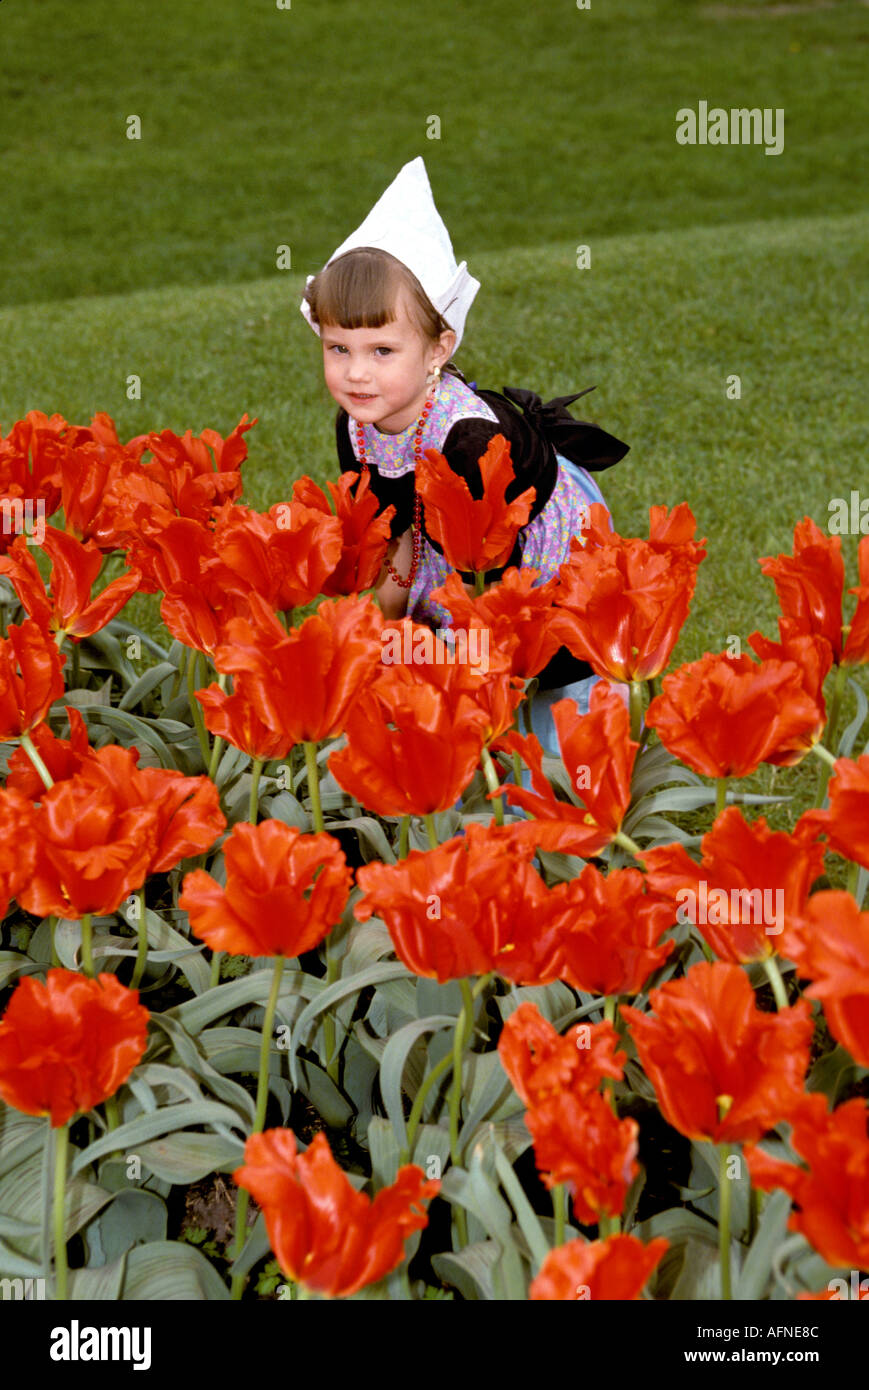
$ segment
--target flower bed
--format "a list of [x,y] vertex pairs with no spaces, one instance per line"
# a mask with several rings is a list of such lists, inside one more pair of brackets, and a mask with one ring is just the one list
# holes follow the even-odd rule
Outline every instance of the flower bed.
[[[852,671],[869,661],[869,537],[860,544],[856,611],[845,627],[842,544],[805,519],[795,527],[793,555],[762,560],[782,603],[779,641],[752,634],[753,656],[732,649],[667,672],[705,551],[688,506],[651,508],[649,539],[619,537],[596,507],[554,581],[521,569],[486,588],[485,573],[503,563],[528,510],[509,493],[510,457],[493,447],[477,502],[433,454],[417,470],[428,525],[456,570],[477,574],[473,597],[454,574],[439,594],[466,646],[405,620],[387,625],[371,593],[386,551],[390,516],[352,473],[324,493],[307,477],[265,514],[240,503],[247,416],[229,436],[156,433],[121,443],[107,415],[82,428],[33,411],[0,441],[5,520],[0,732],[8,755],[1,799],[0,1276],[44,1280],[56,1298],[723,1299],[859,1298],[869,1261],[869,914],[860,911],[869,871],[869,755],[854,756],[869,704]],[[537,674],[562,645],[602,676],[584,716],[570,700],[554,704],[560,758],[529,731]],[[741,783],[764,763],[787,769],[817,758],[817,802],[785,830],[771,828]],[[181,1219],[193,1188],[235,1204],[224,1235]],[[125,620],[123,608],[136,593],[159,594],[165,644]],[[849,683],[857,714],[838,731]],[[686,812],[704,818],[701,836],[684,827]]]

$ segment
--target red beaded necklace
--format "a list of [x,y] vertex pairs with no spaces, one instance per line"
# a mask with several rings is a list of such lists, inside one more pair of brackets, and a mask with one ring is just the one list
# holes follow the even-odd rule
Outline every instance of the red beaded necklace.
[[[390,576],[396,584],[405,589],[411,589],[419,563],[421,548],[421,501],[414,482],[414,498],[411,565],[407,578],[403,578],[393,566],[387,562],[387,569]],[[425,425],[436,398],[436,394],[426,400],[414,432],[412,449],[414,470],[420,461],[422,452],[421,443]],[[357,455],[362,471],[366,473],[370,472],[365,449],[363,424],[356,422]]]

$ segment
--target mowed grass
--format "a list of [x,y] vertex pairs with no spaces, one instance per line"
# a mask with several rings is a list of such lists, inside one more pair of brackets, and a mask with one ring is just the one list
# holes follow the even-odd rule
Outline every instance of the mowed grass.
[[[586,11],[570,0],[498,0],[412,5],[403,0],[296,0],[283,10],[270,0],[179,0],[157,5],[130,0],[8,0],[0,6],[0,133],[3,155],[3,234],[0,238],[0,302],[11,304],[179,285],[244,283],[270,274],[278,245],[288,244],[298,270],[313,272],[354,225],[404,161],[424,152],[455,245],[470,261],[488,252],[660,230],[858,211],[866,204],[868,105],[865,80],[869,15],[861,3],[709,3],[704,0],[594,0]],[[768,158],[760,147],[678,146],[675,113],[702,100],[713,106],[782,109],[785,152]],[[141,121],[141,139],[126,138],[131,115]]]

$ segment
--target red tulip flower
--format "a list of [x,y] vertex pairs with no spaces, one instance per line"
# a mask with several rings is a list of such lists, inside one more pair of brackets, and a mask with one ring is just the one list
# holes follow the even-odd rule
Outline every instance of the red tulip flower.
[[847,591],[857,595],[858,601],[854,615],[848,628],[842,659],[843,665],[861,664],[869,662],[869,537],[863,537],[858,548],[858,557],[860,585]]
[[650,508],[650,541],[621,537],[601,521],[599,503],[592,507],[592,525],[584,531],[584,545],[574,539],[569,559],[561,565],[555,603],[564,616],[561,628],[564,642],[576,657],[589,663],[598,675],[625,682],[650,679],[665,671],[688,612],[695,587],[697,568],[707,552],[693,538],[697,525],[688,505],[682,502],[670,515],[663,506]]
[[533,1107],[568,1090],[582,1095],[598,1089],[603,1078],[622,1079],[625,1054],[618,1050],[619,1039],[612,1024],[607,1021],[597,1024],[576,1024],[562,1036],[532,1003],[523,1002],[507,1017],[498,1042],[498,1051],[501,1063],[519,1097],[527,1107]]
[[508,440],[499,434],[492,439],[478,463],[482,485],[478,499],[473,497],[467,482],[452,470],[444,456],[435,450],[426,449],[416,468],[416,486],[425,508],[425,523],[428,534],[442,550],[447,560],[456,570],[482,572],[503,567],[508,561],[520,529],[528,520],[536,489],[530,487],[508,503],[506,493],[516,481]]
[[6,915],[11,899],[16,898],[20,889],[29,882],[35,865],[37,839],[34,809],[31,802],[7,786],[5,790],[0,789],[0,921]]
[[828,809],[807,811],[800,819],[798,826],[817,827],[828,837],[829,849],[869,869],[869,755],[864,754],[856,760],[841,758],[836,760],[834,774],[829,784],[828,791],[830,803]]
[[19,738],[44,720],[53,702],[64,694],[64,685],[61,667],[66,658],[60,656],[55,641],[35,622],[29,618],[19,626],[9,625],[7,638],[0,642],[0,742]]
[[629,738],[629,716],[622,699],[603,682],[592,689],[588,714],[580,716],[574,701],[566,699],[551,706],[564,765],[582,805],[578,807],[556,797],[542,767],[543,751],[535,735],[524,738],[514,733],[502,740],[502,747],[519,752],[530,768],[533,791],[518,787],[506,787],[503,793],[511,805],[520,805],[537,819],[516,829],[519,836],[541,848],[591,858],[616,838],[630,803],[633,767],[639,744]]
[[282,611],[305,605],[322,592],[341,560],[343,545],[343,532],[339,518],[294,501],[287,504],[276,504],[266,515],[238,505],[225,507],[219,515],[214,534],[218,554],[222,563],[235,578],[235,585],[246,595],[252,588],[273,609]]
[[32,977],[23,978],[16,988],[0,1024],[0,1096],[15,1109],[31,1115],[48,1115],[53,1128],[64,1126],[76,1113],[87,1111],[113,1095],[128,1078],[145,1051],[148,1012],[139,1002],[138,992],[124,987],[113,975],[103,974],[92,980],[69,970],[49,969],[44,984]]
[[725,808],[701,842],[702,861],[698,864],[678,843],[646,850],[641,856],[649,889],[670,899],[678,922],[692,922],[720,959],[738,964],[763,959],[781,947],[784,925],[802,911],[813,883],[824,871],[824,849],[817,839],[817,831],[803,819],[792,834],[770,830],[763,816],[749,824],[736,806]]
[[568,886],[572,911],[568,930],[562,940],[562,963],[560,978],[579,990],[594,995],[639,994],[649,976],[662,965],[674,948],[673,940],[660,941],[673,920],[670,905],[655,893],[644,892],[644,876],[636,869],[611,870],[606,876],[590,863]]
[[361,693],[346,717],[347,746],[331,755],[328,766],[339,785],[371,811],[383,816],[422,815],[451,808],[475,775],[490,724],[486,711],[455,691],[454,686],[426,678],[435,668],[425,667],[416,680],[380,680]]
[[351,597],[324,602],[300,627],[286,632],[267,603],[256,593],[250,595],[250,619],[234,618],[225,626],[226,638],[213,657],[219,670],[236,674],[235,691],[247,697],[260,720],[276,734],[287,735],[293,742],[316,741],[342,734],[348,716],[363,688],[372,681],[380,665],[382,616],[370,597]]
[[525,1123],[534,1140],[535,1160],[548,1188],[563,1182],[569,1187],[577,1217],[583,1223],[597,1223],[601,1213],[615,1214],[623,1208],[628,1187],[638,1171],[636,1163],[638,1125],[633,1119],[619,1120],[597,1089],[603,1077],[621,1078],[625,1054],[616,1051],[618,1039],[611,1024],[577,1025],[561,1037],[532,1004],[522,1004],[506,1021],[498,1046],[501,1063],[527,1107]]
[[283,732],[273,730],[263,723],[247,695],[242,692],[226,693],[214,682],[206,688],[195,691],[195,696],[202,708],[205,725],[209,732],[244,752],[253,759],[264,762],[286,757],[294,745],[291,737]]
[[826,637],[796,633],[790,620],[779,619],[781,642],[776,643],[755,631],[748,640],[752,648],[762,660],[774,659],[793,662],[797,666],[804,691],[815,702],[818,712],[814,725],[796,734],[794,738],[784,743],[774,759],[769,761],[787,763],[799,760],[821,737],[826,723],[827,715],[823,689],[825,680],[832,666],[832,650]]
[[784,949],[796,965],[799,975],[814,982],[806,993],[808,997],[821,999],[830,1031],[860,1066],[869,1066],[869,912],[861,912],[850,893],[839,891],[825,891],[814,894],[806,903],[800,919],[794,922],[784,942]]
[[821,531],[808,516],[794,528],[793,556],[764,557],[758,561],[763,573],[773,578],[783,616],[791,621],[796,632],[824,637],[830,644],[836,665],[842,658],[842,606],[844,583],[844,565],[841,554],[841,538]]
[[550,1251],[530,1287],[529,1296],[530,1301],[602,1300],[613,1301],[636,1300],[655,1267],[669,1248],[669,1242],[663,1237],[654,1238],[646,1246],[634,1236],[621,1234],[597,1241],[572,1240]]
[[294,957],[315,947],[341,919],[353,881],[339,842],[326,833],[306,834],[277,820],[267,820],[257,825],[237,824],[224,844],[226,883],[225,888],[202,869],[186,874],[179,906],[189,914],[192,931],[214,950],[257,957],[272,956]]
[[748,776],[763,762],[788,765],[799,760],[824,729],[825,712],[807,692],[799,668],[791,661],[766,660],[758,664],[746,656],[707,653],[699,660],[681,667],[663,678],[662,693],[649,704],[645,721],[655,729],[666,748],[695,771],[710,777]]
[[684,979],[668,982],[649,993],[653,1014],[645,1014],[634,1007],[622,1006],[622,1015],[634,1040],[643,1067],[656,1092],[666,1120],[685,1137],[717,1143],[756,1140],[786,1116],[796,1097],[802,1093],[813,1031],[811,1007],[806,999],[773,1015],[759,1010],[747,975],[739,965],[702,962],[691,967]]
[[451,574],[444,584],[431,595],[449,611],[454,627],[465,630],[472,627],[488,630],[490,649],[510,655],[512,673],[524,680],[538,674],[558,651],[564,639],[561,634],[562,619],[553,605],[557,581],[553,579],[542,585],[534,585],[540,571],[529,567],[510,568],[505,571],[501,580],[475,599],[471,599],[457,574]]
[[471,822],[463,835],[427,852],[413,851],[396,865],[372,863],[357,870],[357,880],[365,895],[353,908],[358,921],[376,915],[387,923],[398,957],[416,974],[444,981],[494,971],[517,983],[534,984],[550,982],[558,977],[559,963],[558,944],[570,918],[570,902],[564,891],[548,890],[530,863],[533,847],[522,848],[510,831],[499,833]]
[[77,641],[101,629],[113,619],[139,587],[139,572],[132,570],[112,581],[93,599],[91,591],[102,565],[103,555],[93,542],[83,543],[53,527],[47,527],[42,547],[53,563],[48,591],[24,536],[19,537],[6,556],[0,559],[0,574],[6,574],[30,617],[51,633],[65,633]]
[[245,1149],[245,1164],[232,1175],[240,1186],[250,1192],[264,1213],[270,1245],[283,1272],[291,1279],[331,1298],[348,1297],[385,1276],[401,1262],[407,1237],[428,1224],[422,1204],[437,1194],[441,1185],[435,1180],[425,1180],[422,1170],[413,1164],[400,1167],[394,1184],[379,1191],[372,1200],[354,1188],[335,1161],[323,1132],[317,1133],[307,1151],[298,1155],[294,1133],[283,1128],[249,1136]]
[[140,888],[149,874],[168,870],[189,855],[200,853],[211,846],[226,826],[215,787],[207,777],[186,777],[178,771],[137,767],[138,751],[111,745],[91,752],[77,772],[43,792],[35,824],[39,838],[36,867],[31,881],[20,893],[19,900],[26,909],[41,916],[52,914],[72,919],[95,913],[103,915],[113,914],[128,895]]
[[567,1091],[529,1108],[524,1119],[533,1140],[536,1164],[546,1188],[564,1183],[570,1194],[576,1219],[583,1224],[599,1223],[602,1215],[617,1215],[623,1210],[628,1189],[639,1171],[637,1161],[639,1125],[633,1118],[618,1120],[609,1102],[599,1092],[579,1093]]
[[[390,524],[396,509],[391,505],[378,512],[379,502],[370,485],[370,476],[366,473],[361,476],[353,472],[344,472],[337,483],[327,482],[343,534],[343,546],[340,559],[331,575],[324,581],[320,591],[326,596],[347,595],[375,587],[389,544],[391,532]],[[331,519],[332,512],[325,495],[312,479],[306,476],[293,484],[293,499],[308,509],[319,511]]]
[[767,1191],[778,1187],[789,1193],[797,1208],[790,1217],[789,1228],[801,1232],[831,1267],[869,1269],[869,1142],[866,1100],[855,1097],[828,1114],[826,1097],[818,1092],[803,1096],[789,1118],[792,1124],[791,1145],[808,1166],[802,1167],[771,1157],[762,1150],[748,1145],[745,1154],[753,1185]]

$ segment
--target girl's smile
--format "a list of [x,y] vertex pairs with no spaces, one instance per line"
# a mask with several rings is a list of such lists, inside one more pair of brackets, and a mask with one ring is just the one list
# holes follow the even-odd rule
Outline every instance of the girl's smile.
[[[428,339],[410,316],[403,291],[397,301],[395,319],[381,327],[348,329],[335,325],[324,325],[321,330],[326,385],[334,399],[359,423],[371,423],[386,433],[399,433],[417,420],[425,403],[429,385],[427,379],[433,367],[447,362],[453,343]],[[453,334],[444,334],[443,339],[455,338]]]

